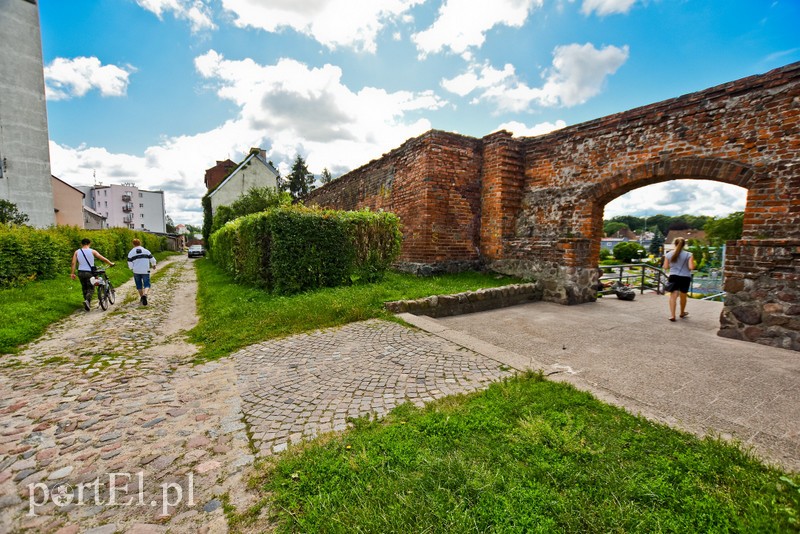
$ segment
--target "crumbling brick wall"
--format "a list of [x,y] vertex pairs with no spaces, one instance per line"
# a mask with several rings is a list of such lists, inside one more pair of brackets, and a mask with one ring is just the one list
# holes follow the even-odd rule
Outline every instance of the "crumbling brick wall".
[[638,187],[675,179],[704,179],[738,185],[749,190],[742,241],[728,244],[731,259],[726,266],[728,301],[723,312],[721,335],[800,350],[800,325],[795,317],[800,299],[798,252],[800,245],[800,62],[766,73],[570,127],[539,137],[515,138],[503,131],[478,139],[433,130],[407,142],[403,146],[312,193],[310,202],[347,209],[365,206],[396,211],[404,227],[403,260],[404,264],[464,266],[480,261],[499,271],[539,279],[545,300],[572,304],[594,300],[604,205]]

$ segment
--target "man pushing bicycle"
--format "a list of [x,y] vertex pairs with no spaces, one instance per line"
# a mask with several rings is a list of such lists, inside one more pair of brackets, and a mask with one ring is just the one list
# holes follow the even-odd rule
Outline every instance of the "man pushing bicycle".
[[74,252],[71,264],[71,277],[74,281],[76,277],[75,271],[77,265],[77,275],[81,283],[84,300],[83,304],[86,311],[90,311],[90,306],[92,295],[95,289],[90,280],[94,275],[96,269],[95,264],[95,258],[99,259],[113,267],[115,264],[91,248],[91,240],[85,237],[81,242],[82,247]]

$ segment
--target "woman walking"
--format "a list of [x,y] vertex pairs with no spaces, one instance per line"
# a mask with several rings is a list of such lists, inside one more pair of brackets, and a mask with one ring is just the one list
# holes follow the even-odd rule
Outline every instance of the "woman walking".
[[684,249],[686,244],[686,239],[678,237],[674,240],[675,250],[671,253],[665,255],[663,269],[668,271],[668,280],[666,291],[670,293],[669,297],[670,321],[676,321],[676,306],[679,295],[680,297],[680,318],[686,318],[689,314],[685,311],[691,280],[692,272],[695,266],[693,255]]

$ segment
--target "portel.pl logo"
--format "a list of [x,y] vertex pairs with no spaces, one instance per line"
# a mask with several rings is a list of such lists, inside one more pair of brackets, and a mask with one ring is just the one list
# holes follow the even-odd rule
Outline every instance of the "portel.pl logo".
[[160,496],[157,492],[149,500],[145,498],[145,474],[141,471],[132,475],[128,473],[109,473],[92,481],[75,484],[61,483],[50,486],[41,482],[28,484],[29,499],[27,516],[37,516],[36,509],[52,502],[56,507],[89,505],[102,506],[143,506],[155,508],[160,507],[162,515],[168,515],[168,510],[183,503],[185,497],[187,506],[194,506],[194,486],[193,473],[187,473],[185,485],[175,482],[160,483]]

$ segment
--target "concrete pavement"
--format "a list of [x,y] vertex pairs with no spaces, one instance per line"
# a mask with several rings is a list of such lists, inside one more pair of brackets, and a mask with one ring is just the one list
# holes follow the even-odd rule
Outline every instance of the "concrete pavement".
[[764,459],[793,471],[800,471],[800,353],[782,349],[722,338],[716,335],[721,303],[690,300],[687,307],[689,318],[668,322],[667,297],[652,294],[638,295],[632,303],[607,296],[593,304],[569,306],[540,302],[479,313],[436,319],[403,315],[412,324],[518,369],[541,369],[553,379],[568,382],[607,401],[654,420],[701,435],[716,435],[737,440]]

